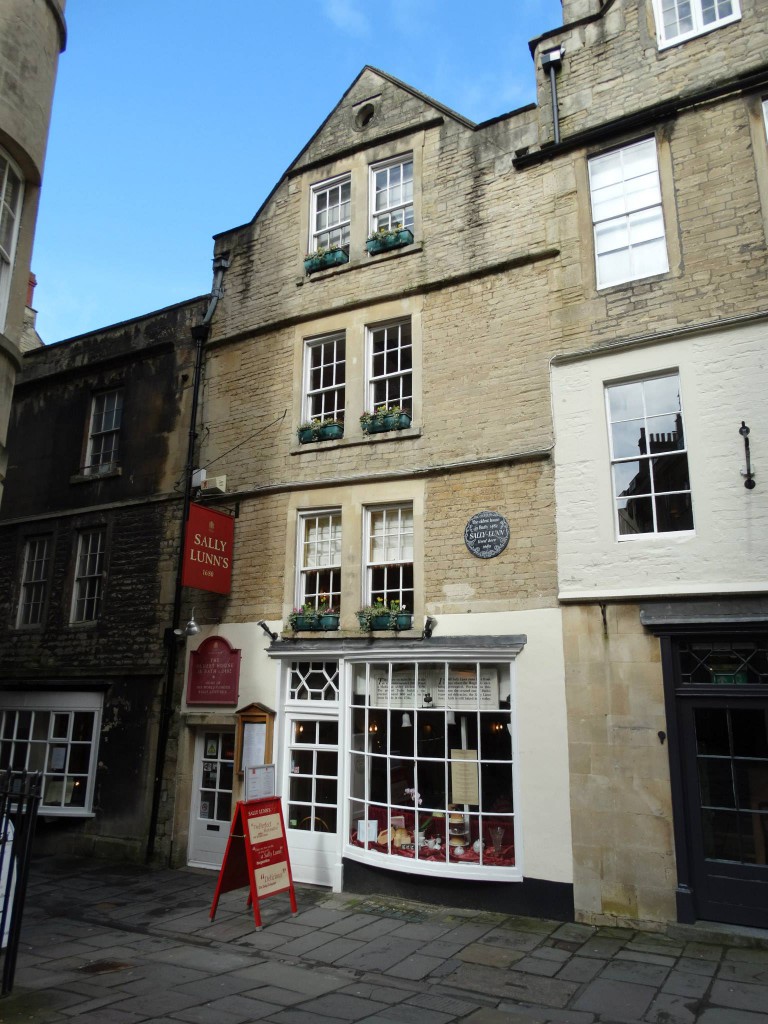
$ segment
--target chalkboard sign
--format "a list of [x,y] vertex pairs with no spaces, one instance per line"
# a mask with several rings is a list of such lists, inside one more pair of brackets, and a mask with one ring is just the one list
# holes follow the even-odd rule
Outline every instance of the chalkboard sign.
[[471,553],[479,558],[490,558],[498,556],[508,545],[510,533],[508,521],[498,513],[490,511],[483,511],[473,516],[466,525],[464,537],[466,546]]

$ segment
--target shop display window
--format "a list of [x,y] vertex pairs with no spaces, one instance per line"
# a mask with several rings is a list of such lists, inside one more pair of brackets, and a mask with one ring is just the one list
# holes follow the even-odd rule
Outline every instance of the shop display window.
[[380,862],[395,857],[412,862],[412,869],[441,874],[492,873],[515,867],[515,819],[513,789],[514,734],[509,664],[437,661],[428,663],[369,662],[353,666],[352,704],[350,710],[350,847]]

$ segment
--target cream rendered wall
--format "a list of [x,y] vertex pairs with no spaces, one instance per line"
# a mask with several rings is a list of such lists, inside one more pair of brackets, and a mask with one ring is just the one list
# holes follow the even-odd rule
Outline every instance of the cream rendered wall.
[[519,812],[522,843],[518,863],[526,877],[569,883],[573,882],[567,723],[562,621],[562,612],[558,608],[498,613],[459,615],[439,615],[433,636],[437,641],[442,636],[472,636],[527,635],[527,643],[516,659],[513,668],[516,721],[517,761],[515,767],[515,805]]
[[[757,592],[765,590],[768,549],[768,507],[761,493],[766,485],[759,474],[765,427],[765,396],[768,383],[768,323],[757,323],[693,334],[612,353],[604,351],[552,366],[552,381],[555,424],[556,491],[560,600],[656,595]],[[617,541],[613,510],[608,436],[603,383],[651,375],[679,369],[692,491],[694,533],[647,535]],[[738,431],[743,419],[752,429],[752,454],[758,469],[756,489],[749,491],[743,486],[744,444]]]

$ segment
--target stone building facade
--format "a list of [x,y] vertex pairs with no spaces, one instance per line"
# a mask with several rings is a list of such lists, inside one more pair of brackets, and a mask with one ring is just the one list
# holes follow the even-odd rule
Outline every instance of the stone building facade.
[[26,309],[32,249],[52,101],[59,54],[66,45],[65,0],[7,0],[0,11],[0,79],[0,202],[3,211],[0,244],[0,501],[3,491],[7,459],[7,430],[15,374],[21,365],[20,352],[23,339],[29,330]]
[[[166,679],[182,512],[182,500],[195,347],[189,330],[202,318],[206,303],[195,300],[96,332],[27,352],[16,385],[9,434],[10,463],[0,521],[0,572],[7,583],[0,595],[0,768],[41,770],[43,783],[37,839],[41,849],[127,859],[144,858],[150,824],[160,706]],[[163,814],[158,814],[158,832],[164,833]]]
[[[600,922],[638,922],[654,928],[674,918],[768,921],[756,895],[764,888],[766,810],[765,503],[744,482],[743,420],[758,442],[765,377],[766,104],[765,21],[756,0],[664,5],[653,0],[569,0],[563,26],[532,41],[539,103],[477,126],[374,68],[365,68],[248,224],[216,237],[216,253],[230,262],[208,347],[202,406],[200,463],[226,478],[220,504],[237,509],[232,593],[194,598],[204,630],[190,645],[221,635],[241,654],[238,708],[182,707],[174,832],[176,860],[215,864],[227,835],[210,844],[220,770],[206,751],[240,751],[249,707],[274,709],[272,749],[297,878],[360,890],[381,889]],[[408,606],[403,629],[359,630],[357,612],[379,596]],[[473,553],[465,531],[486,512],[507,546]],[[403,407],[392,430],[374,419],[379,405]],[[311,418],[335,422],[336,439],[323,440]],[[338,615],[320,632],[319,615],[329,604]]]

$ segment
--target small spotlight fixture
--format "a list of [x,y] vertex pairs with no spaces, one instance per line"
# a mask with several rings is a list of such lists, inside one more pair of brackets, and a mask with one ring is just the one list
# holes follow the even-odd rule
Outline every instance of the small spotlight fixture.
[[184,628],[176,628],[173,632],[175,636],[181,639],[194,636],[200,632],[200,628],[195,619],[195,612],[193,607],[189,620]]
[[278,634],[270,629],[267,624],[264,620],[261,620],[256,623],[273,642],[277,641],[279,638]]
[[431,638],[434,628],[437,624],[436,620],[431,616],[427,616],[425,619],[421,639]]

